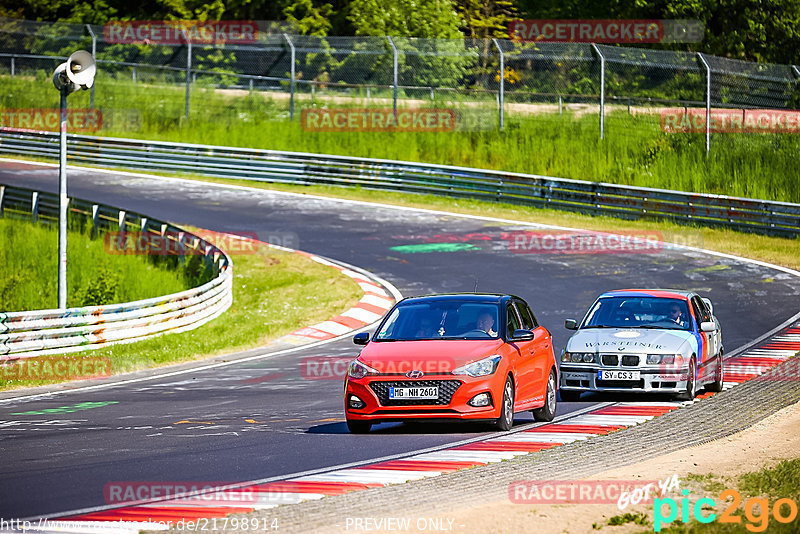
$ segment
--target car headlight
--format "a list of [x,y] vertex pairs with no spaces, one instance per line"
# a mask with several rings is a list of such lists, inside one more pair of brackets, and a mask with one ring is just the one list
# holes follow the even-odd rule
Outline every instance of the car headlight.
[[474,377],[485,376],[493,374],[496,370],[501,359],[501,355],[492,355],[482,359],[462,366],[453,370],[453,374],[458,375],[466,375]]
[[363,378],[368,375],[376,375],[380,373],[378,371],[366,365],[358,360],[355,360],[350,363],[348,370],[348,375],[350,378],[359,379]]
[[562,356],[562,362],[581,363],[595,363],[595,354],[586,352],[585,353],[577,352],[565,352]]
[[671,365],[675,363],[681,364],[683,358],[679,355],[671,354],[659,355],[661,354],[648,354],[646,360],[647,364],[653,365],[660,364],[667,364]]

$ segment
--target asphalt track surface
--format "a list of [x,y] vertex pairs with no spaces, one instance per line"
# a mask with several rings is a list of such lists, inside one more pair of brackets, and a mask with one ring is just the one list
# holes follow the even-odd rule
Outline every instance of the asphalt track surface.
[[[192,481],[223,483],[288,476],[296,473],[444,445],[494,432],[489,426],[472,424],[379,425],[368,435],[349,435],[343,420],[342,383],[338,380],[309,380],[301,376],[298,363],[303,357],[355,357],[358,348],[344,340],[257,361],[91,391],[77,391],[50,397],[0,403],[0,518],[36,517],[104,505],[104,485],[117,481],[183,482]],[[768,267],[689,250],[669,248],[648,253],[596,254],[513,253],[502,234],[530,227],[456,216],[256,190],[74,169],[69,174],[69,196],[101,202],[178,223],[224,232],[256,232],[260,237],[361,267],[391,282],[405,295],[473,290],[477,278],[479,291],[514,293],[528,300],[541,323],[552,332],[557,353],[570,335],[563,327],[565,317],[579,318],[600,291],[626,287],[660,287],[696,290],[712,299],[723,329],[725,345],[729,352],[777,326],[797,312],[800,279]],[[0,182],[57,193],[57,168],[6,162],[0,164]],[[87,402],[111,402],[101,407],[60,414],[23,414]],[[579,403],[559,403],[559,415],[608,399],[595,397]],[[423,252],[393,247],[428,244]],[[529,413],[517,415],[516,424],[533,421]]]

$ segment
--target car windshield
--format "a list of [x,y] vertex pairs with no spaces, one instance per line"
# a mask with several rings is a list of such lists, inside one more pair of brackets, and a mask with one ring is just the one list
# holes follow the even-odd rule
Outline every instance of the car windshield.
[[686,330],[691,330],[692,325],[687,302],[676,298],[615,296],[599,298],[593,305],[580,328],[652,328]]
[[482,340],[498,338],[498,305],[490,303],[468,302],[456,300],[437,300],[428,302],[414,302],[397,306],[382,324],[375,338],[376,341],[403,341],[457,339]]

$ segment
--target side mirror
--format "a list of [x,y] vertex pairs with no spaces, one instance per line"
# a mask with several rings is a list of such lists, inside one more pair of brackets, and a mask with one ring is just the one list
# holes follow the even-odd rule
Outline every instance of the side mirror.
[[361,332],[354,335],[353,339],[353,343],[357,345],[367,345],[369,341],[369,333],[365,332]]
[[530,330],[524,329],[518,329],[513,332],[512,336],[512,340],[517,341],[530,341],[534,339],[534,332]]
[[566,319],[565,322],[565,328],[571,330],[576,330],[578,329],[578,325],[576,320],[574,319]]
[[716,326],[714,322],[709,321],[707,322],[702,322],[700,325],[700,330],[703,332],[712,332],[717,330]]

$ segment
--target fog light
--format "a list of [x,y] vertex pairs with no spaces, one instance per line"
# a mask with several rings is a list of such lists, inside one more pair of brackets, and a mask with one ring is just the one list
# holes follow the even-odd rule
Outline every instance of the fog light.
[[477,407],[482,407],[491,405],[491,398],[490,394],[485,392],[477,395],[472,398],[468,403],[470,406]]
[[349,408],[354,409],[360,409],[365,407],[367,404],[358,397],[352,394],[349,398],[348,404]]

